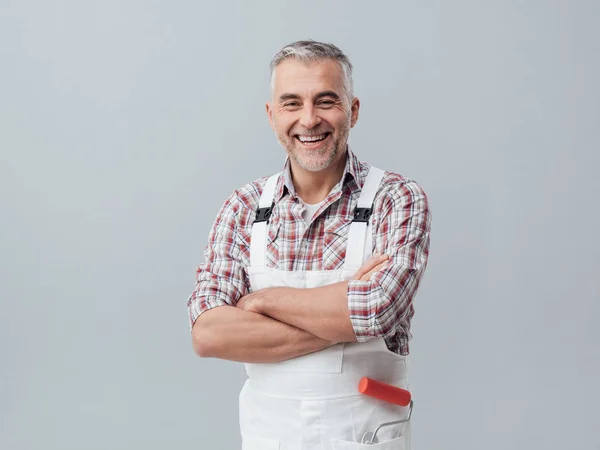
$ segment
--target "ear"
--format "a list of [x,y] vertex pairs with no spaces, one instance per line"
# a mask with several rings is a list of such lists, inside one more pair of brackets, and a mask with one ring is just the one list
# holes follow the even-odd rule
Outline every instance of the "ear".
[[273,131],[275,131],[275,125],[273,119],[273,110],[271,102],[267,102],[265,106],[266,106],[266,111],[270,125]]
[[359,99],[355,97],[352,102],[351,111],[351,127],[354,127],[358,119],[359,115],[360,103]]

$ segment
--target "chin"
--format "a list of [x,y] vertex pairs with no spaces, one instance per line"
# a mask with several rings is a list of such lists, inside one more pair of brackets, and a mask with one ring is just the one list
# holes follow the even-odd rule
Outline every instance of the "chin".
[[327,153],[314,157],[299,156],[298,153],[294,154],[294,161],[298,164],[304,169],[311,172],[318,172],[326,169],[332,165],[335,161],[337,152],[333,151],[328,151]]

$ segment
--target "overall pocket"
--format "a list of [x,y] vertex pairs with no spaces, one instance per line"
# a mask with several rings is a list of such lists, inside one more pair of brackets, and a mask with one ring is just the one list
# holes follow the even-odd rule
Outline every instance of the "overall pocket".
[[386,441],[380,443],[372,444],[363,444],[354,442],[338,440],[332,440],[332,449],[335,450],[406,450],[404,435],[396,438]]

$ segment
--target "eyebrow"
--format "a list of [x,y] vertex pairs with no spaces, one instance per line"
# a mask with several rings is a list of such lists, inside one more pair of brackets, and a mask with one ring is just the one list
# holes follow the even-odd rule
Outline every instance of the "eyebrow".
[[[323,91],[318,93],[314,96],[314,100],[317,100],[323,97],[333,97],[336,101],[340,99],[339,95],[333,91],[329,90],[327,91]],[[291,93],[283,93],[279,98],[279,102],[283,102],[289,100],[295,100],[300,99],[299,95]]]
[[324,97],[331,97],[337,100],[341,99],[340,98],[338,94],[335,92],[330,90],[328,91],[324,91],[319,93],[315,96],[315,100]]

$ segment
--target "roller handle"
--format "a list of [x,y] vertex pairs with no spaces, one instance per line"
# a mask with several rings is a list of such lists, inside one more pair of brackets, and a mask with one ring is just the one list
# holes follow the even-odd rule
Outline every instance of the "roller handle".
[[402,406],[406,406],[410,404],[411,398],[411,393],[404,389],[372,379],[364,376],[359,383],[358,389],[360,393],[387,402]]

